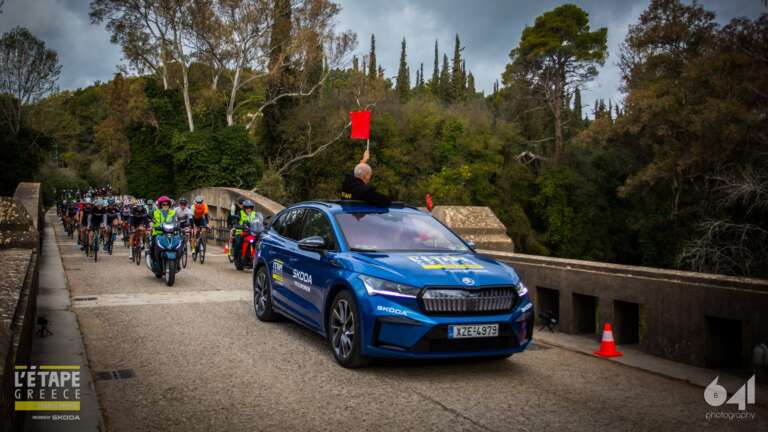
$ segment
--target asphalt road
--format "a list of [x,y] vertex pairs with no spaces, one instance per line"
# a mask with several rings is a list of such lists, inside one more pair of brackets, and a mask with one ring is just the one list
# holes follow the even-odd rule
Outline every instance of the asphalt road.
[[190,263],[170,289],[144,267],[129,262],[126,249],[118,245],[113,256],[100,256],[98,263],[85,258],[57,225],[57,240],[92,371],[134,370],[134,378],[95,381],[107,428],[116,431],[185,431],[392,430],[508,431],[579,430],[768,430],[768,408],[752,406],[753,420],[707,420],[707,413],[714,410],[704,402],[702,388],[604,360],[542,344],[503,361],[379,362],[362,370],[347,370],[337,366],[324,339],[288,321],[266,324],[256,320],[252,308],[250,272],[237,272],[226,260],[220,248],[211,246],[212,255],[204,265]]

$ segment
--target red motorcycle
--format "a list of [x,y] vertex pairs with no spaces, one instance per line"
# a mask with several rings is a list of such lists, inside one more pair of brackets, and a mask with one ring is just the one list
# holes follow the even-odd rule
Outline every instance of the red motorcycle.
[[255,252],[262,229],[258,226],[253,226],[258,224],[246,224],[240,234],[241,242],[239,250],[233,250],[233,262],[237,270],[241,271],[245,268],[252,268]]

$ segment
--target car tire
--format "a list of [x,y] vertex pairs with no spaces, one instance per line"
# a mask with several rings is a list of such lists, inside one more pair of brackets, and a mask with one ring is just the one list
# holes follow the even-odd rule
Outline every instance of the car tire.
[[359,310],[354,294],[348,290],[342,290],[335,297],[330,308],[327,325],[327,333],[332,352],[336,360],[343,368],[358,368],[367,364],[371,361],[362,354],[362,335]]
[[271,281],[266,267],[262,266],[254,273],[253,284],[253,292],[254,296],[253,300],[254,304],[254,310],[257,318],[263,322],[271,322],[276,321],[278,317],[277,313],[273,310],[271,292]]

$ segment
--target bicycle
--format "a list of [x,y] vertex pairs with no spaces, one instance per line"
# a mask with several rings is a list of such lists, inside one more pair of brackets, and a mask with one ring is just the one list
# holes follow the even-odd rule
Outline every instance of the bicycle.
[[134,230],[132,244],[131,246],[132,250],[132,258],[136,265],[140,265],[142,252],[144,250],[146,242],[146,229],[142,226],[140,226]]
[[99,242],[101,239],[100,229],[94,229],[93,232],[94,232],[94,236],[92,244],[92,250],[93,254],[94,262],[98,261]]
[[191,244],[190,227],[186,226],[181,228],[182,244],[183,251],[180,256],[181,260],[182,268],[186,268],[188,261],[188,251],[189,249],[188,244]]
[[103,229],[104,233],[103,234],[103,250],[112,256],[114,241],[116,237],[113,229],[110,225]]
[[207,227],[200,227],[195,230],[194,245],[192,257],[194,262],[196,262],[199,256],[200,264],[204,264],[205,258],[207,239]]

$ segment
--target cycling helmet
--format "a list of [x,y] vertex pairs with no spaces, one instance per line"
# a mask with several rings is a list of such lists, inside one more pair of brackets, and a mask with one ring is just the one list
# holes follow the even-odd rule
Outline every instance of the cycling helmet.
[[188,202],[186,198],[182,197],[180,199],[179,197],[178,203],[181,204],[187,204]]
[[91,198],[89,197],[85,197],[84,199],[84,203],[87,204],[91,204],[92,202]]
[[170,206],[171,204],[171,200],[169,197],[165,196],[162,196],[157,199],[156,204],[159,207],[162,203],[167,202]]
[[246,208],[254,208],[255,205],[254,205],[253,201],[247,199],[243,201],[243,207]]
[[204,201],[204,197],[202,196],[196,196],[194,200],[196,203],[200,204]]

